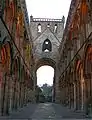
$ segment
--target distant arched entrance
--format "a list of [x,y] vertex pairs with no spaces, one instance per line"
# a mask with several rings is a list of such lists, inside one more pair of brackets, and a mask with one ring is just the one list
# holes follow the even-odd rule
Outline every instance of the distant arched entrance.
[[37,63],[35,67],[35,71],[36,79],[36,85],[37,83],[37,74],[36,74],[38,69],[43,66],[49,66],[53,69],[54,69],[53,82],[52,81],[53,85],[53,101],[55,98],[55,76],[56,72],[55,74],[56,68],[55,60],[54,62],[52,59],[47,58],[43,58],[41,59],[37,62]]
[[46,84],[51,85],[53,84],[54,70],[54,68],[50,66],[46,65],[44,65],[38,68],[36,73],[37,75],[37,85],[41,86],[42,85],[46,83]]

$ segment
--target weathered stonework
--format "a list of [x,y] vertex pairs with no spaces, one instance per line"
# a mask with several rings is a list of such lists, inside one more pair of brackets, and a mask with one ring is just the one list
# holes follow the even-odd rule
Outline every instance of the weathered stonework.
[[0,115],[5,115],[10,113],[14,110],[19,109],[17,108],[22,107],[28,103],[28,102],[33,100],[34,99],[30,97],[33,90],[32,66],[31,66],[33,62],[32,48],[32,44],[29,26],[28,20],[28,16],[25,1],[24,2],[23,0],[21,4],[21,0],[13,0],[9,1],[5,0],[0,0]]
[[[33,54],[35,62],[35,73],[37,69],[37,68],[42,66],[43,65],[49,65],[53,67],[55,71],[55,73],[54,82],[53,80],[55,87],[54,86],[55,90],[55,97],[56,97],[59,91],[58,92],[58,87],[57,83],[58,77],[59,72],[57,67],[58,54],[58,50],[60,43],[62,39],[64,27],[64,17],[61,18],[63,19],[56,19],[40,18],[33,18],[33,16],[31,16],[30,19],[30,30],[32,35],[33,47]],[[47,46],[48,50],[49,51],[45,52],[44,47],[45,46]],[[48,41],[47,45],[45,43],[46,39]],[[49,44],[50,42],[50,46],[48,49]],[[56,31],[55,29],[56,26]],[[40,31],[38,30],[40,29]],[[57,70],[58,72],[56,72]],[[39,27],[40,25],[40,28]]]
[[61,103],[62,103],[70,107],[71,108],[78,110],[85,110],[86,113],[91,112],[87,110],[90,109],[90,105],[92,105],[92,68],[91,70],[92,66],[92,7],[89,7],[92,5],[92,1],[82,0],[72,0],[70,7],[69,13],[66,24],[62,41],[60,46],[59,49],[60,59],[59,57],[58,65],[59,69],[61,72],[59,80],[59,87],[60,91],[61,91],[59,95],[61,96],[60,99]]

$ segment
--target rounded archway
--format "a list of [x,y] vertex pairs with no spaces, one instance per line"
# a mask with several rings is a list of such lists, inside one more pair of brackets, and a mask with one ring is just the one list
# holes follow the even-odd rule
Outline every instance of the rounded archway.
[[42,86],[44,84],[52,85],[53,84],[54,72],[54,68],[50,66],[46,65],[45,65],[43,66],[42,66],[38,68],[36,73],[37,75],[37,84],[38,86]]
[[41,66],[41,67],[37,69],[36,76],[37,74],[37,86],[40,86],[37,88],[40,88],[40,91],[38,91],[39,89],[37,91],[38,95],[37,93],[37,100],[35,101],[41,102],[45,101],[46,102],[52,102],[53,94],[53,87],[54,73],[54,68],[50,67],[52,66],[45,65],[43,66]]
[[[45,66],[51,66],[54,70],[54,75],[53,84],[55,81],[55,77],[56,65],[55,61],[49,58],[43,58],[39,60],[38,60],[35,67],[35,75],[37,71],[41,66],[47,65]],[[36,75],[36,77],[37,77],[37,76]],[[36,82],[37,84],[37,81]]]
[[38,68],[42,66],[47,65],[53,67],[55,70],[56,68],[56,62],[53,60],[49,58],[41,58],[43,59],[39,59],[36,63],[35,67],[35,71],[37,71]]
[[[37,62],[35,70],[36,79],[36,83],[37,89],[38,87],[43,89],[44,86],[48,88],[52,88],[51,89],[49,93],[50,96],[51,94],[50,99],[51,101],[54,100],[55,96],[55,74],[56,68],[55,64],[56,66],[55,61],[51,60],[53,59],[45,58],[40,59],[38,62]],[[50,97],[45,97],[48,98]],[[38,97],[37,98],[38,100]]]

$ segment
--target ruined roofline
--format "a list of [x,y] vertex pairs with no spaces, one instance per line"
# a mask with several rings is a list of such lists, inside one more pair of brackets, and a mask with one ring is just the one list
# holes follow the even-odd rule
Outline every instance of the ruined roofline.
[[70,28],[70,27],[73,17],[74,14],[73,14],[76,8],[76,6],[77,2],[81,1],[79,0],[76,2],[76,0],[71,0],[70,6],[67,19],[66,22],[65,28],[63,36],[66,36],[67,33],[69,28]]
[[31,15],[30,17],[30,21],[33,22],[65,22],[65,19],[63,15],[62,19],[57,19],[45,18],[33,18]]

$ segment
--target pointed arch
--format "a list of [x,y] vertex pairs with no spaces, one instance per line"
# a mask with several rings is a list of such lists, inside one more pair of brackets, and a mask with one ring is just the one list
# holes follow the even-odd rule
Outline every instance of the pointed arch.
[[91,77],[92,69],[92,45],[90,44],[89,44],[86,49],[85,55],[84,66],[85,76],[86,78],[90,78]]
[[1,47],[0,56],[0,62],[3,66],[3,69],[4,67],[7,72],[11,72],[12,56],[11,53],[12,52],[11,45],[9,41],[4,41],[6,42],[2,43]]
[[47,49],[48,52],[52,51],[52,45],[50,40],[48,39],[46,39],[43,43],[42,47],[42,51],[45,52]]

